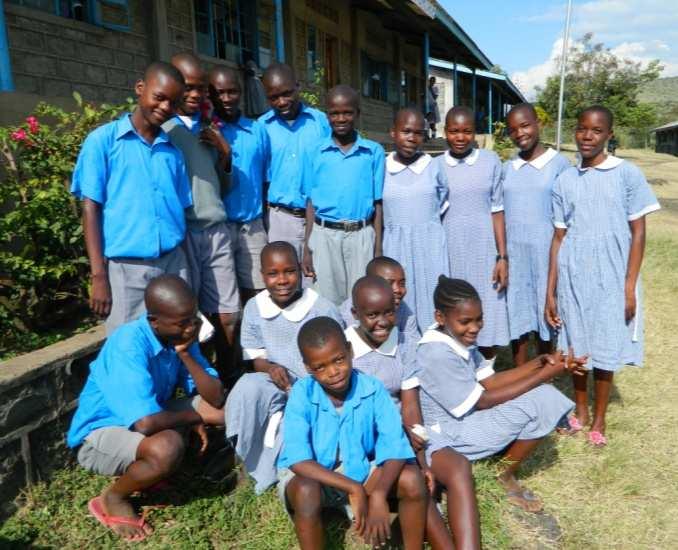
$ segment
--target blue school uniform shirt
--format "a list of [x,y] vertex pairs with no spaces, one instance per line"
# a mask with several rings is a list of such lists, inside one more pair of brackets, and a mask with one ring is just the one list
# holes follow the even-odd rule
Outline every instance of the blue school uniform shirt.
[[398,411],[387,391],[379,380],[354,370],[351,374],[351,385],[340,414],[336,409],[320,384],[311,375],[298,381],[291,390],[285,410],[282,451],[278,461],[278,468],[289,468],[302,461],[313,460],[328,469],[335,469],[338,455],[344,468],[343,474],[362,484],[369,476],[371,460],[379,466],[388,460],[408,460],[414,458],[414,454],[402,428],[402,421]]
[[330,136],[314,149],[308,152],[305,158],[304,175],[304,192],[311,199],[317,217],[330,221],[358,221],[370,218],[374,212],[374,202],[382,199],[385,168],[385,154],[382,146],[375,142],[358,136],[355,143],[347,152],[343,152]]
[[223,122],[221,133],[231,146],[232,154],[232,178],[231,187],[224,200],[229,221],[241,223],[248,223],[262,216],[263,192],[266,179],[270,152],[268,133],[260,122],[241,116],[235,123]]
[[[189,395],[195,391],[195,383],[173,347],[165,347],[157,338],[145,315],[120,327],[108,338],[97,358],[91,363],[88,378],[79,398],[79,404],[72,421],[67,437],[68,446],[73,447],[80,445],[88,434],[99,428],[117,426],[130,428],[141,418],[164,411],[163,405],[172,397],[176,387],[181,387]],[[194,342],[189,351],[193,358],[212,376],[217,376],[200,352],[198,344]]]
[[306,208],[306,199],[302,187],[302,164],[305,151],[316,146],[319,141],[330,135],[331,131],[326,115],[320,111],[302,104],[300,110],[294,122],[290,124],[282,118],[272,109],[262,115],[258,120],[264,127],[268,135],[270,144],[270,160],[267,173],[269,184],[267,202],[297,208]]
[[96,129],[88,135],[81,149],[72,178],[71,192],[79,199],[88,198],[102,205],[102,215],[104,256],[108,258],[157,258],[175,248],[185,238],[186,226],[184,210],[192,205],[190,186],[183,155],[170,141],[166,133],[161,130],[152,144],[148,144],[137,132],[131,121],[131,115],[127,114]]

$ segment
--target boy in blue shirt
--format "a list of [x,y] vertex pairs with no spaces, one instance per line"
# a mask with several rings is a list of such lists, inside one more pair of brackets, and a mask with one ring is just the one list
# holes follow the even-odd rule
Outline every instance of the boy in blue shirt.
[[[166,478],[179,466],[185,450],[184,439],[178,430],[191,428],[201,437],[203,453],[207,445],[204,424],[224,425],[223,386],[199,351],[197,340],[200,325],[196,301],[187,283],[176,275],[163,275],[151,280],[145,291],[146,315],[124,325],[108,338],[97,359],[93,362],[67,437],[68,445],[76,450],[79,465],[100,475],[121,476],[88,504],[89,510],[95,518],[127,540],[141,540],[153,531],[135,512],[128,499],[131,493],[145,489]],[[172,400],[176,386],[182,387],[188,396],[197,391],[198,396]]]
[[186,211],[187,228],[185,246],[190,272],[191,285],[198,298],[200,311],[208,317],[215,329],[215,347],[218,369],[225,380],[231,377],[236,343],[236,324],[240,307],[230,229],[227,223],[227,215],[222,198],[228,190],[232,160],[231,148],[219,131],[202,118],[201,108],[207,96],[207,77],[198,59],[191,53],[180,53],[172,57],[171,62],[182,74],[186,83],[184,95],[176,115],[163,124],[162,128],[176,147],[183,153],[191,183],[193,206]]
[[390,536],[389,497],[397,497],[404,548],[420,549],[423,545],[428,495],[421,473],[413,462],[414,454],[402,428],[400,415],[384,386],[377,380],[352,369],[352,350],[339,324],[329,317],[318,317],[307,322],[298,333],[298,344],[309,376],[300,380],[292,387],[285,411],[283,446],[278,466],[282,468],[279,487],[280,493],[291,512],[301,548],[322,548],[324,538],[321,511],[323,506],[350,505],[356,530],[371,546],[384,545]]
[[355,129],[355,123],[360,112],[358,92],[347,86],[339,85],[330,90],[327,97],[328,117],[333,133],[305,157],[304,178],[304,190],[307,197],[306,232],[302,264],[305,276],[314,277],[320,294],[340,306],[349,297],[354,282],[364,274],[368,263],[373,257],[381,255],[382,225],[381,204],[385,167],[384,149],[378,143],[362,138]]
[[183,155],[170,142],[161,125],[171,117],[182,100],[185,83],[180,71],[167,63],[155,62],[150,65],[135,86],[138,103],[134,111],[96,129],[84,141],[73,174],[71,192],[83,202],[83,223],[85,242],[91,268],[91,285],[90,304],[96,315],[107,316],[106,327],[108,335],[118,326],[139,316],[143,309],[143,293],[149,279],[164,273],[178,274],[184,278],[188,277],[186,258],[180,245],[186,234],[184,210],[192,205],[192,200]]
[[260,290],[265,287],[261,273],[260,253],[267,243],[267,236],[263,221],[263,196],[268,160],[270,153],[268,136],[262,124],[244,117],[239,106],[242,92],[238,76],[233,69],[226,67],[216,67],[210,72],[209,79],[210,99],[220,120],[220,132],[230,145],[232,152],[232,184],[223,201],[227,212],[238,282],[243,305]]
[[268,209],[268,229],[270,242],[281,240],[289,242],[296,248],[297,254],[301,259],[305,232],[305,215],[306,199],[302,187],[302,167],[303,155],[320,141],[330,135],[330,128],[325,115],[320,111],[304,105],[299,98],[299,84],[292,68],[284,64],[273,64],[266,69],[263,76],[263,83],[267,97],[272,109],[258,118],[266,129],[270,142],[270,161],[268,171],[269,186],[267,191]]

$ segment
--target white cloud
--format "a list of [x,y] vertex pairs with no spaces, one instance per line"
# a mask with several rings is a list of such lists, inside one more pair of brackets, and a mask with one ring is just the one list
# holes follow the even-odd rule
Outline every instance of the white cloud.
[[[662,76],[678,76],[678,7],[675,0],[593,0],[579,4],[575,2],[572,15],[571,42],[589,32],[593,33],[595,42],[602,42],[617,55],[644,64],[654,59],[659,59],[665,67]],[[517,71],[510,77],[531,100],[535,97],[535,86],[543,85],[549,75],[554,74],[558,69],[556,62],[561,53],[562,45],[562,35],[555,41],[548,57],[545,61],[523,71]],[[564,22],[566,7],[564,3],[551,8],[540,14],[523,16],[520,20],[533,24],[558,21]]]

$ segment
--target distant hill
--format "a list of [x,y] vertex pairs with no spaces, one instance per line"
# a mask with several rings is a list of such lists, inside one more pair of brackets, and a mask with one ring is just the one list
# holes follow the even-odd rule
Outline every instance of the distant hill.
[[645,85],[641,90],[639,97],[640,102],[654,104],[657,110],[660,125],[669,122],[678,120],[678,77],[667,77],[658,79]]

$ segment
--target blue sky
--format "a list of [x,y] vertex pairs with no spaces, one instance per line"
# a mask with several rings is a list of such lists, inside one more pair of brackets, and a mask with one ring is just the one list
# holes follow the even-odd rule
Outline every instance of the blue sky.
[[[529,96],[533,95],[534,86],[543,84],[547,76],[556,70],[554,59],[561,51],[566,9],[566,2],[562,0],[481,0],[473,2],[466,0],[438,0],[473,39],[490,59],[504,68],[519,87]],[[571,39],[575,39],[588,32],[593,32],[595,41],[602,42],[620,56],[643,62],[658,58],[666,66],[662,76],[678,76],[678,0],[574,0]]]

